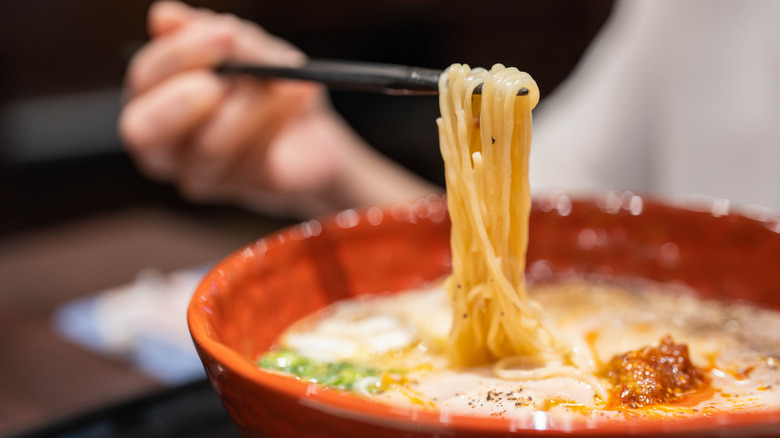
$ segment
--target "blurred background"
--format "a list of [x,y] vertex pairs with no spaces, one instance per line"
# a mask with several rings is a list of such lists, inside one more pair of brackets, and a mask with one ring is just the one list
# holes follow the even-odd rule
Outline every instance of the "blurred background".
[[[171,186],[151,182],[139,174],[122,148],[115,129],[121,103],[124,68],[129,56],[146,40],[146,13],[151,1],[31,0],[4,3],[0,17],[0,178],[0,422],[0,436],[18,430],[33,430],[57,421],[176,386],[128,365],[127,357],[104,355],[64,339],[51,320],[63,306],[118,286],[135,283],[152,271],[161,278],[178,270],[203,267],[248,242],[285,225],[290,221],[257,216],[228,206],[194,205],[182,200]],[[569,73],[611,12],[612,1],[600,0],[582,2],[499,0],[384,0],[368,2],[353,0],[278,2],[259,0],[190,1],[189,3],[249,18],[294,44],[312,57],[384,62],[442,68],[456,61],[487,67],[499,61],[533,73],[545,98]],[[335,106],[369,142],[393,159],[435,183],[444,184],[435,123],[439,107],[435,97],[393,97],[342,93],[331,95]]]

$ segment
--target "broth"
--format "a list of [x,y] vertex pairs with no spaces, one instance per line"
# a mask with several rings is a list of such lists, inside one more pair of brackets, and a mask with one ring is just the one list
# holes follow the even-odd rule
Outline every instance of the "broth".
[[[581,418],[687,417],[727,411],[759,410],[780,405],[780,313],[744,304],[700,299],[683,287],[636,281],[611,282],[578,280],[531,286],[529,292],[582,357],[586,358],[587,380],[563,375],[531,380],[507,380],[495,376],[493,365],[452,367],[445,351],[453,318],[449,297],[440,283],[426,289],[341,301],[295,324],[280,339],[279,350],[269,353],[261,362],[263,367],[292,373],[300,378],[361,393],[379,402],[452,414],[510,418],[528,422],[542,411],[552,422]],[[656,346],[667,335],[688,349],[691,361],[703,374],[708,384],[668,401],[640,406],[616,402],[611,381],[602,372],[612,358],[646,346]],[[293,357],[309,366],[320,364],[343,373],[334,385],[319,374],[306,375],[290,365]],[[604,389],[612,395],[604,397]]]

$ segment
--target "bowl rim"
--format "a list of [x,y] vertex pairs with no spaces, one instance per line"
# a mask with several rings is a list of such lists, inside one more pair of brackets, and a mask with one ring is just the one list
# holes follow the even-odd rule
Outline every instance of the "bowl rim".
[[[187,319],[190,332],[196,347],[245,380],[293,398],[307,407],[341,417],[398,430],[422,432],[439,432],[452,429],[486,433],[529,433],[599,435],[678,433],[702,433],[716,431],[753,433],[780,432],[780,408],[766,411],[734,412],[720,412],[698,417],[631,420],[615,422],[578,420],[562,425],[551,426],[545,421],[531,425],[505,418],[494,418],[459,415],[386,405],[343,391],[324,387],[274,372],[260,369],[237,352],[213,338],[211,328],[203,315],[211,313],[207,306],[209,295],[213,294],[213,286],[226,278],[226,272],[242,267],[252,258],[272,249],[291,238],[298,240],[311,236],[301,237],[295,225],[280,230],[246,245],[224,258],[210,269],[196,289],[187,309]],[[746,214],[739,208],[731,208],[728,202],[720,199],[703,197],[668,199],[637,195],[632,192],[607,191],[596,196],[578,195],[574,197],[556,190],[535,197],[535,202],[555,202],[562,197],[577,201],[602,203],[610,197],[639,196],[643,202],[682,211],[710,212],[714,215],[735,215],[765,223],[780,234],[780,215],[762,207],[756,210],[758,214]],[[398,208],[406,209],[403,214],[393,214],[394,218],[412,223],[419,219],[414,203],[402,203],[380,209],[385,213]],[[444,195],[425,198],[434,204],[447,203]],[[368,209],[345,211],[357,212],[361,220],[365,221]],[[323,223],[332,223],[337,215],[322,220]]]

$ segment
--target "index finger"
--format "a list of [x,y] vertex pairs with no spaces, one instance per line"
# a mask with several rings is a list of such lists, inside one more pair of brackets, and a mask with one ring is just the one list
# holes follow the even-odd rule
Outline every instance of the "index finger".
[[232,35],[224,27],[212,26],[195,22],[188,25],[178,31],[155,39],[140,50],[133,58],[128,68],[127,80],[131,93],[141,93],[179,72],[195,69],[212,67],[228,57],[232,51],[234,42]]

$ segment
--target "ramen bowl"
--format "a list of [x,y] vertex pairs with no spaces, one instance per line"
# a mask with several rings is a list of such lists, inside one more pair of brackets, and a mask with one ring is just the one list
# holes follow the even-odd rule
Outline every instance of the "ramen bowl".
[[[288,325],[335,301],[366,294],[391,293],[418,287],[445,276],[450,270],[449,223],[444,198],[430,197],[414,203],[340,213],[327,220],[305,222],[254,242],[221,261],[207,274],[194,295],[188,310],[188,321],[194,342],[207,374],[242,436],[295,437],[299,436],[378,437],[576,435],[605,436],[677,434],[735,436],[780,435],[780,409],[656,421],[595,421],[552,424],[541,415],[526,423],[500,418],[470,417],[380,404],[354,395],[259,369],[255,364],[258,357],[271,348]],[[702,296],[726,300],[749,301],[763,307],[780,309],[780,222],[777,216],[760,209],[734,213],[721,201],[675,204],[656,201],[625,192],[611,192],[595,198],[577,199],[556,193],[535,199],[531,215],[527,273],[536,280],[565,275],[591,275],[641,278],[690,286]]]

